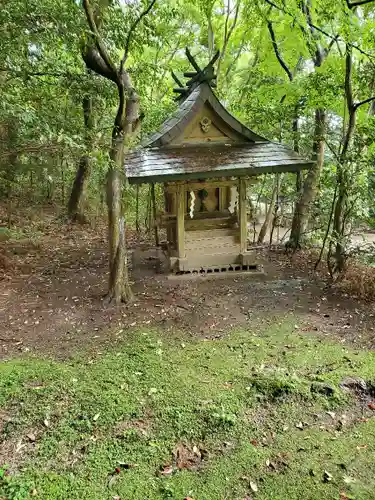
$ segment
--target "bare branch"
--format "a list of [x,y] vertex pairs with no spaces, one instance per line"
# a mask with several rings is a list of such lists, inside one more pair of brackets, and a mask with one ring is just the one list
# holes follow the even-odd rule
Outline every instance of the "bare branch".
[[128,57],[132,36],[138,25],[142,20],[151,10],[156,2],[156,0],[151,0],[150,4],[148,6],[138,17],[135,21],[130,28],[126,38],[124,54],[123,55],[120,66],[120,72],[122,72]]
[[97,46],[91,45],[87,45],[82,52],[82,57],[87,67],[95,73],[104,77],[116,83],[118,80],[117,73],[109,69],[96,47]]
[[326,138],[325,139],[325,144],[326,144],[328,148],[334,156],[337,162],[338,160],[339,162],[339,157],[338,153],[334,150],[333,146],[328,142]]
[[95,21],[95,18],[93,10],[89,0],[83,0],[83,5],[86,15],[89,26],[94,36],[95,44],[99,53],[105,64],[108,68],[108,70],[114,74],[116,74],[116,70],[115,66],[111,60],[106,48],[103,42],[99,33],[97,25]]
[[333,46],[336,44],[337,49],[341,57],[343,57],[343,54],[340,46],[338,42],[339,40],[339,34],[337,34],[330,42],[328,46],[325,50],[325,56],[326,58],[329,54]]
[[231,61],[228,66],[225,73],[225,78],[227,78],[230,72],[237,62],[242,53],[243,50],[246,43],[246,36],[249,30],[248,28],[244,33],[243,38],[242,36],[241,42],[236,54],[231,60]]
[[[349,115],[348,126],[347,126],[340,154],[340,161],[338,165],[342,166],[345,162],[348,149],[355,129],[356,115],[356,109],[354,105],[353,97],[352,84],[351,77],[352,79],[352,52],[351,48],[347,44],[346,51],[346,55],[345,86],[345,96]],[[338,170],[338,176],[340,177],[340,173]]]
[[353,8],[367,4],[368,4],[374,1],[375,0],[363,0],[352,2],[351,2],[348,0],[346,0],[346,3],[349,9],[353,9]]
[[[235,8],[235,13],[233,21],[228,31],[226,25],[226,35],[224,39],[224,44],[223,48],[221,52],[222,53],[222,57],[224,57],[225,50],[229,41],[230,38],[236,26],[238,19],[240,4],[240,0],[237,0]],[[227,19],[228,21],[229,13],[230,15],[229,8],[230,2],[228,1],[228,12]],[[227,25],[227,20],[226,23]]]
[[282,68],[283,68],[287,75],[290,82],[294,81],[293,80],[293,75],[291,71],[283,59],[280,53],[279,47],[278,46],[273,28],[272,22],[268,20],[267,24],[268,30],[270,34],[274,51],[277,58]]
[[364,105],[373,101],[375,101],[375,96],[373,96],[371,97],[361,101],[354,104],[354,108],[355,110],[359,108],[360,106]]
[[347,104],[347,106],[349,113],[353,110],[354,105],[353,98],[351,78],[352,78],[352,55],[351,50],[347,47],[346,60],[345,87],[345,93]]
[[304,57],[301,55],[299,58],[295,67],[293,70],[293,78],[302,70],[304,61]]
[[0,72],[7,73],[15,77],[22,77],[26,78],[33,77],[44,77],[44,76],[48,77],[59,78],[63,77],[75,79],[73,78],[80,78],[86,76],[82,72],[81,74],[77,73],[61,72],[52,72],[20,70],[15,70],[11,68],[1,67]]

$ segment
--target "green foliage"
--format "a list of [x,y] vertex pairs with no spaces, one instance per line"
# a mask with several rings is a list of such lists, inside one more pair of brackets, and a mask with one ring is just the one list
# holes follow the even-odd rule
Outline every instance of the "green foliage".
[[9,475],[8,465],[4,464],[3,466],[0,466],[0,492],[4,495],[7,500],[24,500],[30,498],[30,494],[32,491],[33,482],[13,477]]
[[[326,158],[319,187],[321,193],[314,205],[314,225],[310,241],[322,241],[329,218],[336,180],[336,168],[348,116],[344,97],[345,43],[353,44],[353,92],[355,102],[371,96],[374,90],[373,66],[371,53],[374,41],[374,6],[372,2],[353,11],[345,7],[345,2],[332,2],[329,6],[320,0],[312,0],[309,19],[301,8],[301,2],[293,0],[286,5],[276,0],[274,8],[262,0],[232,2],[206,1],[160,0],[133,33],[127,67],[140,96],[141,110],[144,114],[140,138],[153,131],[176,109],[171,69],[184,81],[183,72],[190,69],[183,50],[188,45],[200,64],[205,64],[216,49],[223,51],[218,66],[218,95],[233,113],[259,133],[292,146],[295,140],[292,124],[297,112],[299,119],[298,147],[302,155],[312,157],[315,109],[324,107],[328,114]],[[1,88],[0,121],[0,199],[14,199],[34,203],[46,202],[66,205],[80,159],[84,154],[90,158],[91,170],[85,205],[86,212],[94,214],[102,213],[105,193],[103,188],[116,101],[115,85],[102,78],[87,72],[81,57],[81,44],[89,35],[82,7],[78,2],[40,0],[27,5],[17,0],[9,0],[0,14],[0,23],[3,28],[0,43],[0,74]],[[348,211],[346,218],[354,227],[367,218],[373,206],[373,194],[369,177],[373,169],[375,136],[370,104],[358,110],[356,128],[347,159]],[[108,4],[97,2],[102,14],[101,31],[113,59],[118,63],[124,47],[124,36],[147,2],[123,4],[117,1]],[[94,125],[87,142],[81,100],[89,96],[93,102]],[[292,203],[297,199],[294,176],[285,176],[280,193]],[[276,56],[267,26],[268,21],[272,23],[279,54],[293,75],[291,82]],[[129,191],[123,195],[127,202],[129,222],[135,220],[134,193]],[[314,64],[317,51],[328,55],[320,66]],[[147,189],[141,192],[142,210],[147,208]],[[269,198],[272,179],[266,181],[265,192]],[[319,29],[311,28],[308,19]],[[8,211],[15,209],[10,202]]]

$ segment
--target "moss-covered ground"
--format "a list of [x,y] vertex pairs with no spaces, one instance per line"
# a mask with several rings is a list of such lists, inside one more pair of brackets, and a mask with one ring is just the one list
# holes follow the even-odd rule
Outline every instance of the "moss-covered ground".
[[174,335],[145,329],[129,332],[121,346],[90,358],[83,352],[73,361],[63,362],[27,357],[5,361],[0,366],[0,498],[17,499],[24,498],[106,500],[180,499],[189,498],[196,500],[246,499],[303,500],[355,499],[375,499],[375,411],[371,402],[372,393],[357,395],[341,389],[340,384],[346,377],[360,377],[370,385],[375,378],[375,354],[367,351],[355,351],[296,328],[292,317],[282,323],[276,322],[265,329],[235,330],[216,340],[193,339],[178,333]]

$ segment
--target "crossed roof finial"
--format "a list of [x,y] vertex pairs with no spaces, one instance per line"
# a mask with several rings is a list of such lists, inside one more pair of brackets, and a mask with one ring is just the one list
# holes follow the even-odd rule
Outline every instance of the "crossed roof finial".
[[206,66],[202,70],[187,47],[185,51],[187,58],[195,71],[184,72],[184,77],[189,78],[185,86],[178,78],[172,70],[172,77],[179,87],[172,90],[178,94],[177,100],[183,100],[200,84],[204,82],[208,83],[211,87],[216,88],[216,75],[214,69],[214,65],[220,55],[220,51],[217,51],[216,53]]

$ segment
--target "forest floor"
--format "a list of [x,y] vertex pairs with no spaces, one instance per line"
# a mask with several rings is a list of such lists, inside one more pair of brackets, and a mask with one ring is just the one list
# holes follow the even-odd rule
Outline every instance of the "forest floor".
[[139,245],[134,234],[130,234],[129,243],[134,252],[133,287],[136,299],[130,305],[119,308],[103,306],[108,278],[106,236],[105,226],[99,225],[95,229],[62,223],[53,212],[33,220],[21,217],[17,238],[0,244],[4,261],[0,273],[0,357],[7,358],[23,352],[51,354],[55,357],[66,358],[83,347],[94,355],[104,347],[115,345],[126,333],[127,329],[149,325],[167,331],[183,330],[193,337],[219,337],[230,328],[249,326],[258,321],[267,321],[268,317],[293,313],[298,317],[298,321],[332,338],[372,348],[375,344],[374,304],[368,304],[327,285],[324,274],[315,275],[312,271],[315,257],[305,253],[290,256],[281,251],[268,251],[258,254],[259,262],[264,263],[265,276],[242,276],[190,279],[170,279],[159,271],[158,254],[145,239]]
[[374,352],[375,342],[375,307],[327,286],[324,276],[311,273],[312,257],[307,254],[290,255],[266,251],[260,256],[267,275],[188,279],[169,279],[159,272],[157,256],[145,240],[139,249],[134,238],[131,242],[136,255],[132,276],[135,302],[119,308],[105,306],[103,302],[107,279],[105,233],[101,225],[95,229],[66,225],[52,215],[23,227],[17,238],[2,244],[4,272],[0,284],[0,389],[0,498],[38,498],[133,499],[157,498],[232,499],[372,499],[375,486],[374,446],[375,428]]

